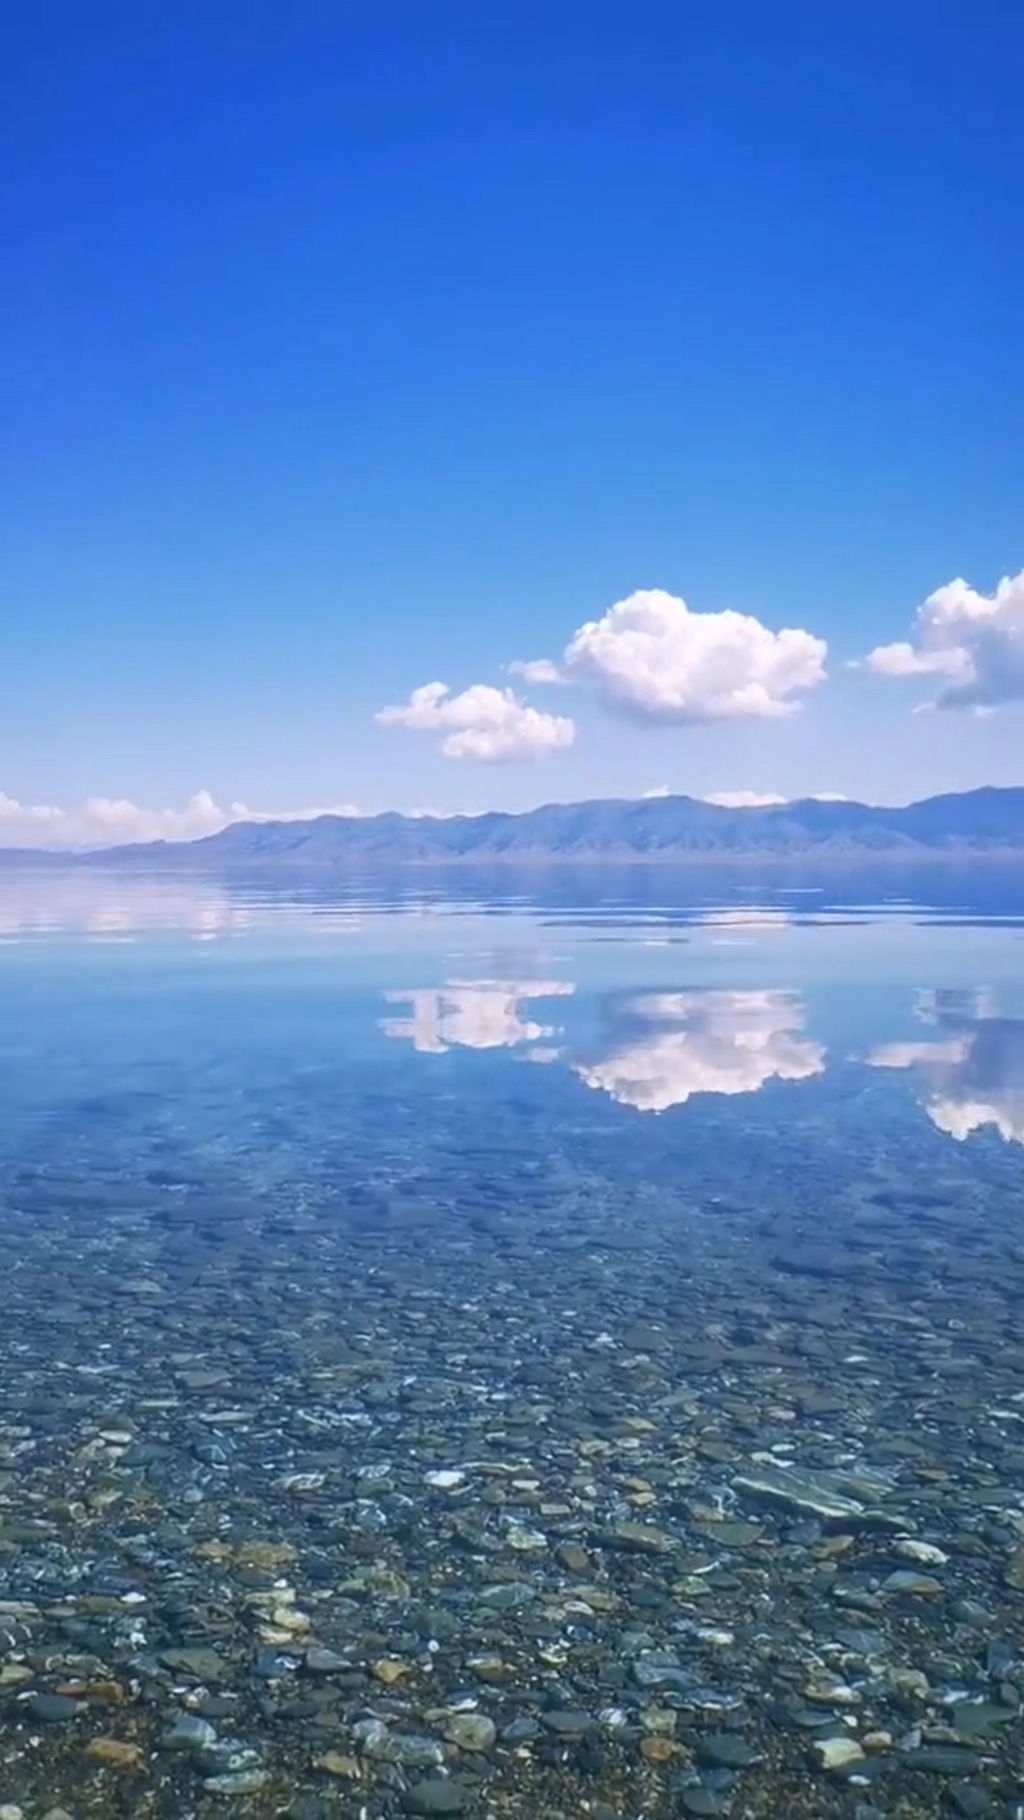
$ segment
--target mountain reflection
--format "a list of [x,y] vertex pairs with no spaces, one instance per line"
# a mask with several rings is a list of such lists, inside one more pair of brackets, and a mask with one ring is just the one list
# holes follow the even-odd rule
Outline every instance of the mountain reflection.
[[386,1003],[409,1005],[408,1016],[382,1019],[381,1028],[387,1036],[408,1039],[419,1053],[443,1054],[452,1047],[490,1049],[530,1044],[558,1035],[558,1029],[523,1015],[523,1008],[529,1001],[569,996],[575,989],[570,982],[555,980],[516,981],[484,979],[450,981],[440,988],[385,992]]
[[711,990],[635,994],[606,1004],[607,1036],[595,1060],[573,1065],[577,1076],[586,1084],[639,1111],[660,1112],[684,1103],[695,1094],[733,1095],[756,1092],[770,1079],[805,1080],[824,1071],[825,1048],[803,1035],[804,1011],[800,994],[782,990]]
[[1000,1015],[989,993],[937,991],[920,995],[916,1010],[919,1021],[935,1029],[936,1035],[923,1040],[885,1044],[870,1051],[866,1059],[874,1067],[912,1070],[919,1079],[924,1107],[936,1127],[958,1141],[989,1125],[1006,1141],[1024,1144],[1024,1019]]

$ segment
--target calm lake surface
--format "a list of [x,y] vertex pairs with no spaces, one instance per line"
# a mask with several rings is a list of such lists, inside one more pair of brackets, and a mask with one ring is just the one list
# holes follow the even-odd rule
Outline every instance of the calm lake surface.
[[527,1820],[1021,1815],[1024,1806],[1024,879],[950,880],[895,890],[891,874],[814,889],[590,874],[480,892],[471,881],[329,888],[13,870],[0,885],[0,1815],[81,1815],[512,1816]]

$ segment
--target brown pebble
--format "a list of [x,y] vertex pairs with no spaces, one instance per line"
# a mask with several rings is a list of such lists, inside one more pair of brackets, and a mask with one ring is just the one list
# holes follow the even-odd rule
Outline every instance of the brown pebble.
[[660,1735],[653,1735],[644,1738],[640,1744],[640,1754],[649,1764],[662,1765],[673,1762],[680,1755],[680,1747],[673,1739]]
[[90,1741],[85,1748],[85,1754],[89,1759],[113,1767],[127,1769],[139,1767],[144,1759],[141,1747],[134,1743],[113,1738],[99,1737]]
[[126,1690],[120,1683],[112,1680],[100,1680],[92,1682],[59,1684],[55,1692],[65,1697],[88,1700],[109,1704],[122,1704],[127,1698]]

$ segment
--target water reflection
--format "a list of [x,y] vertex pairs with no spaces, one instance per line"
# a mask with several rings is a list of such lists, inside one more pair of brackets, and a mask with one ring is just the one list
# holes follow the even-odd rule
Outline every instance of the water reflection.
[[561,980],[516,981],[482,979],[474,980],[452,980],[440,988],[385,992],[386,1003],[409,1005],[409,1015],[383,1019],[380,1026],[386,1036],[409,1040],[419,1053],[442,1054],[454,1047],[482,1050],[534,1044],[561,1034],[556,1026],[541,1023],[523,1014],[523,1006],[530,1002],[572,995],[574,984]]
[[579,1079],[623,1104],[644,1112],[661,1112],[686,1102],[695,1094],[735,1095],[755,1092],[770,1079],[803,1081],[824,1071],[826,1048],[804,1034],[805,1012],[800,994],[782,990],[656,992],[612,998],[605,1002],[606,1032],[596,1057],[573,1066]]
[[700,913],[699,920],[708,928],[758,932],[787,929],[794,925],[795,917],[786,909],[759,906],[746,907],[711,908]]
[[351,930],[361,924],[361,908],[349,898],[312,904],[291,893],[250,893],[238,884],[173,874],[108,877],[98,870],[67,871],[58,867],[38,872],[0,867],[0,940],[6,942],[67,936],[95,941],[143,941],[159,935],[201,942],[248,935],[263,925]]
[[814,869],[807,863],[646,865],[498,864],[487,867],[378,866],[364,873],[285,867],[215,871],[170,848],[165,858],[113,865],[98,858],[74,861],[58,856],[0,853],[0,939],[46,938],[59,933],[97,940],[164,933],[204,940],[242,936],[257,928],[347,929],[359,913],[543,915],[559,926],[669,935],[676,929],[707,931],[710,938],[730,942],[857,921],[1004,927],[1024,925],[1024,869],[999,865],[895,867],[866,860]]
[[250,929],[254,920],[251,912],[214,882],[167,879],[130,878],[113,883],[98,873],[54,871],[44,873],[12,872],[0,878],[0,938],[12,939],[70,933],[95,939],[131,939],[162,930],[201,939]]
[[877,1068],[912,1071],[918,1080],[923,1105],[935,1127],[960,1142],[984,1127],[993,1127],[1005,1141],[1024,1144],[1024,1018],[1000,1015],[989,991],[974,992],[934,991],[921,994],[915,1010],[919,1021],[935,1030],[936,1035],[925,1039],[883,1044],[871,1050],[866,1059]]
[[572,996],[576,987],[566,980],[450,980],[440,988],[385,992],[386,1003],[409,1006],[407,1015],[381,1019],[381,1030],[390,1037],[409,1041],[420,1054],[442,1054],[454,1047],[472,1049],[521,1048],[522,1059],[540,1063],[563,1061],[581,1083],[641,1112],[660,1112],[685,1103],[695,1094],[735,1095],[755,1092],[771,1079],[802,1081],[824,1071],[826,1047],[805,1034],[805,1009],[800,993],[788,990],[692,990],[610,994],[599,999],[599,1035],[568,1039],[562,1026],[538,1021],[523,1010],[532,1001]]

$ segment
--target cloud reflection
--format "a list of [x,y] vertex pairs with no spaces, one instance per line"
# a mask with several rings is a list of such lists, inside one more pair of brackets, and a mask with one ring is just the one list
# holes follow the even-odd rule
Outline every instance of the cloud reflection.
[[574,1071],[584,1083],[639,1111],[659,1112],[686,1102],[695,1094],[733,1095],[756,1092],[771,1078],[798,1082],[823,1072],[826,1049],[804,1035],[804,1009],[799,993],[779,990],[711,991],[638,994],[615,1002],[604,1052],[587,1064],[575,1064]]
[[63,936],[95,942],[132,942],[165,935],[201,942],[250,933],[258,927],[303,925],[320,930],[358,929],[363,919],[350,908],[304,904],[278,894],[270,904],[217,880],[179,874],[151,875],[94,871],[84,868],[78,871],[50,870],[43,872],[15,869],[0,873],[0,942],[14,942]]
[[984,1127],[993,1127],[1005,1141],[1024,1144],[1024,1019],[998,1015],[991,993],[931,992],[920,995],[916,1008],[918,1020],[939,1032],[934,1038],[880,1045],[869,1052],[865,1060],[874,1067],[911,1071],[917,1076],[925,1109],[936,1128],[960,1142]]
[[[575,989],[570,982],[555,980],[452,980],[439,988],[385,992],[386,1003],[409,1006],[408,1015],[381,1020],[381,1029],[390,1037],[410,1040],[419,1053],[442,1054],[454,1046],[481,1050],[533,1044],[559,1035],[558,1028],[535,1021],[523,1012],[529,1001],[569,996]],[[543,1060],[554,1059],[550,1051],[544,1051]],[[530,1059],[542,1059],[540,1051],[534,1051]]]

